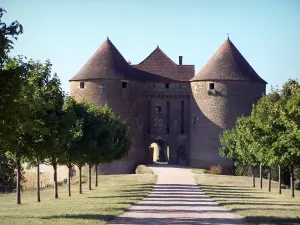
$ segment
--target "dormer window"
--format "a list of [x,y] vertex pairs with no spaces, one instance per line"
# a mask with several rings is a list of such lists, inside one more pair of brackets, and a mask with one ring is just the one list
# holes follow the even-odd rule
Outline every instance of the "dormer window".
[[209,88],[208,86],[209,90],[215,90],[215,83],[211,82],[208,84]]
[[80,82],[80,89],[83,89],[85,87],[85,83],[84,82]]
[[129,82],[125,81],[122,81],[122,87],[123,89],[127,88],[127,83]]
[[165,88],[169,89],[167,88],[169,88],[169,84],[167,84],[169,83],[165,84]]

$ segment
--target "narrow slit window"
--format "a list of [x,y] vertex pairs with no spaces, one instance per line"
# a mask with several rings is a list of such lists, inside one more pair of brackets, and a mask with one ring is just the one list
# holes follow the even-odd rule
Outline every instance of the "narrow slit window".
[[167,101],[167,115],[166,119],[167,129],[167,134],[171,133],[170,132],[170,101]]
[[215,83],[209,83],[209,90],[214,90],[215,88]]
[[193,117],[193,119],[192,123],[195,124],[197,123],[197,117]]
[[123,81],[122,82],[122,88],[125,88],[123,89],[127,88],[127,82]]
[[160,106],[156,106],[156,114],[161,114],[162,112],[162,107]]
[[151,130],[151,101],[148,101],[148,134],[150,134]]
[[180,133],[183,134],[184,134],[184,101],[181,101],[181,129]]
[[83,89],[85,87],[85,83],[84,82],[80,82],[80,89]]
[[165,84],[165,88],[169,89],[167,88],[169,88],[169,84],[167,84],[169,83]]

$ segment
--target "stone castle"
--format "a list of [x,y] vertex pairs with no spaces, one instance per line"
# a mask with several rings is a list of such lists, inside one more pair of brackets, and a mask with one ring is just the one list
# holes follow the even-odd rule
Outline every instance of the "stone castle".
[[132,146],[128,156],[119,161],[108,164],[101,165],[100,169],[102,174],[131,173],[137,165],[143,163],[148,163],[152,153],[149,149],[149,145],[157,138],[164,140],[169,147],[168,160],[169,164],[178,164],[209,169],[213,165],[221,165],[227,173],[231,173],[233,168],[233,161],[220,157],[218,150],[220,145],[219,136],[224,129],[233,128],[237,117],[250,114],[253,105],[265,93],[266,83],[254,70],[234,45],[228,38],[221,46],[202,69],[195,76],[194,65],[183,65],[182,61],[183,57],[179,55],[179,64],[175,63],[158,47],[143,61],[135,65],[127,62],[111,41],[107,38],[101,46],[75,76],[70,80],[71,88],[71,95],[77,100],[85,100],[93,104],[101,106],[107,104],[116,114],[127,120],[132,136]]

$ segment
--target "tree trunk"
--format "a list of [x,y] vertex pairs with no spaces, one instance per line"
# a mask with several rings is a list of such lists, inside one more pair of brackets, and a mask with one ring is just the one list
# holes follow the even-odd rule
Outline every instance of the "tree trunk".
[[57,176],[57,164],[55,164],[57,163],[53,164],[54,173],[53,175],[54,189],[54,195],[55,199],[58,199],[58,191]]
[[78,166],[79,170],[79,193],[82,194],[82,166]]
[[95,187],[98,187],[98,166],[99,165],[95,164]]
[[40,202],[40,166],[41,165],[37,164],[36,171],[36,184],[37,202]]
[[255,187],[255,176],[254,171],[255,173],[254,168],[254,166],[252,166],[252,175],[253,187]]
[[20,159],[17,159],[17,184],[16,193],[17,191],[16,200],[17,204],[21,204],[21,164]]
[[262,189],[263,185],[262,171],[262,166],[260,163],[260,189]]
[[71,196],[71,179],[72,165],[69,165],[68,168],[68,196],[72,197]]
[[269,192],[271,192],[271,167],[269,170],[269,186],[268,184],[269,188]]
[[89,179],[89,185],[88,183],[89,187],[89,190],[92,190],[91,184],[93,183],[91,181],[92,177],[91,173],[92,165],[89,164],[89,172],[88,170],[89,175],[87,176],[89,176],[88,181]]
[[291,166],[290,179],[291,193],[291,197],[295,198],[293,197],[295,197],[294,188],[294,175],[293,166]]
[[282,166],[278,165],[278,175],[279,189],[279,194],[282,194],[281,185],[281,167]]

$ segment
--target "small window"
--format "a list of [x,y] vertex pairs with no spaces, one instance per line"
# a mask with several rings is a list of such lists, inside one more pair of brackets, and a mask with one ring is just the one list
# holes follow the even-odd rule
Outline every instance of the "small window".
[[169,88],[169,84],[167,84],[169,83],[165,84],[165,88],[169,89],[167,88]]
[[80,82],[80,89],[83,89],[85,87],[85,83],[84,82]]
[[127,82],[123,81],[122,82],[122,88],[127,88]]
[[156,106],[156,114],[161,114],[162,112],[162,106]]
[[209,90],[214,90],[215,88],[215,83],[209,83]]

